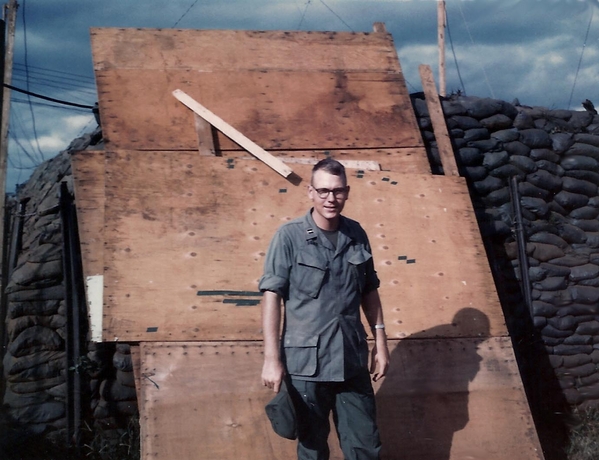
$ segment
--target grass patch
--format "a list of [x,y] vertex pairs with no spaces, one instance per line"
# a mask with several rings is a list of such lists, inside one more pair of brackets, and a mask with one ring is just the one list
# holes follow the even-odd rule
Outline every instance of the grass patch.
[[569,460],[595,460],[599,459],[599,408],[590,408],[585,410],[578,410],[573,413],[574,418],[569,431],[569,442],[566,451]]

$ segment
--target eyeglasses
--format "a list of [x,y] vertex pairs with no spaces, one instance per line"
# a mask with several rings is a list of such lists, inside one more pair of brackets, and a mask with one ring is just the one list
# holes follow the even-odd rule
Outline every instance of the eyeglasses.
[[320,199],[324,199],[328,198],[329,194],[333,192],[333,196],[337,199],[346,198],[350,187],[342,187],[333,189],[323,188],[316,188],[312,187]]

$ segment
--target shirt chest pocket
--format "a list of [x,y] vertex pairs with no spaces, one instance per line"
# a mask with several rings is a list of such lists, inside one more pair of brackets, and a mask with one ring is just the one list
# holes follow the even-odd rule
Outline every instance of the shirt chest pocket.
[[306,251],[301,251],[297,256],[296,262],[297,262],[293,275],[293,279],[291,285],[296,287],[302,293],[312,298],[317,298],[324,282],[327,271],[327,263],[320,258]]
[[366,286],[367,278],[366,270],[368,262],[372,259],[372,255],[362,246],[354,247],[354,252],[348,259],[350,267],[349,267],[356,282],[360,293],[364,292]]

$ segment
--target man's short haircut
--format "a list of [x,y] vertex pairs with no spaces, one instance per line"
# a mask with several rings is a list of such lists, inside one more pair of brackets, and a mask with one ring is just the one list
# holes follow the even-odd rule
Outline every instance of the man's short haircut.
[[328,173],[336,176],[340,176],[345,184],[347,184],[347,179],[346,175],[345,168],[340,162],[332,158],[326,158],[316,163],[312,170],[312,180],[315,173],[320,170],[324,171]]

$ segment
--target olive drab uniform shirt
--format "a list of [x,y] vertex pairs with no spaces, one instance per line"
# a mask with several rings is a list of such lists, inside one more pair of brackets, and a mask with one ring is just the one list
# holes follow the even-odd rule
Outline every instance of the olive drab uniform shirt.
[[368,368],[368,349],[365,331],[360,318],[361,296],[377,288],[380,283],[375,271],[370,247],[366,233],[356,221],[341,216],[336,249],[315,224],[310,211],[306,215],[281,226],[273,237],[265,261],[264,273],[258,286],[261,291],[273,291],[282,297],[285,307],[283,333],[281,343],[282,360],[288,374],[297,379],[313,381],[342,381],[353,376],[360,370]]

